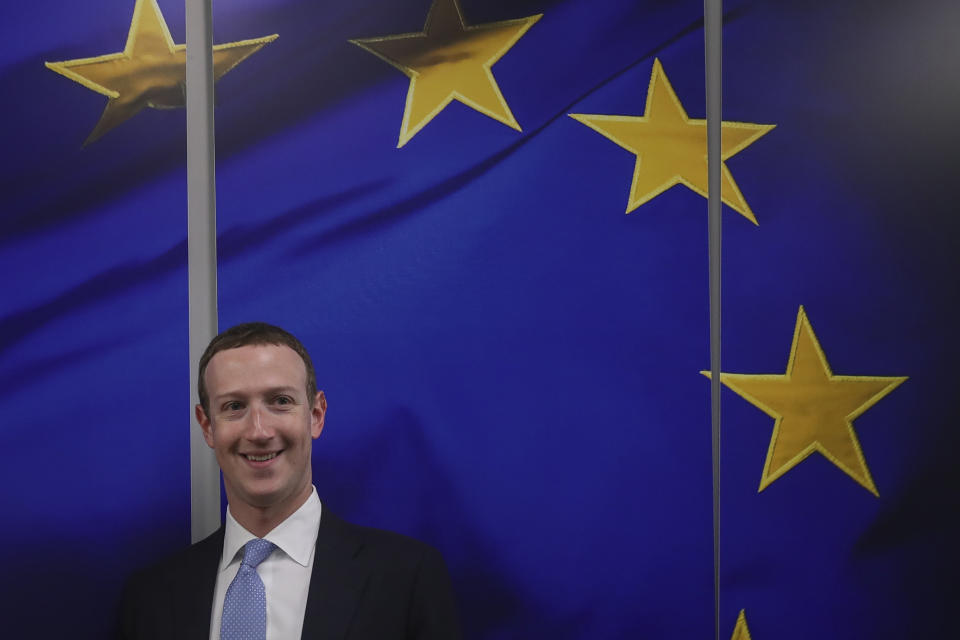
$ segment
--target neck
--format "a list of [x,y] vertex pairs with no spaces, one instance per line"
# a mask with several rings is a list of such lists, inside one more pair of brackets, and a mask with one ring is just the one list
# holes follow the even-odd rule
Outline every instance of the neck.
[[258,538],[262,538],[290,516],[305,503],[312,493],[312,484],[308,483],[301,491],[278,503],[265,506],[260,506],[247,503],[240,499],[234,500],[229,489],[227,493],[230,512],[236,521],[243,527]]

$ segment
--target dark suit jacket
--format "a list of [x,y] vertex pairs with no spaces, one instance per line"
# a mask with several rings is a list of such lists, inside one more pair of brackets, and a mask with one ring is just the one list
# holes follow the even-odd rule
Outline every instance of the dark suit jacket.
[[[341,520],[324,507],[319,528],[302,634],[302,640],[456,640],[461,638],[447,571],[440,553],[425,544],[398,534],[353,525]],[[214,588],[223,546],[224,530],[222,526],[217,532],[164,562],[134,575],[125,588],[121,604],[119,638],[124,640],[159,639],[208,640]]]

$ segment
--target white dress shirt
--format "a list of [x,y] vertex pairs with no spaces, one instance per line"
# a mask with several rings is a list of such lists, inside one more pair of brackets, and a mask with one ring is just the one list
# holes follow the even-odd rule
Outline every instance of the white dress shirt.
[[[256,569],[265,587],[266,599],[266,640],[299,640],[301,636],[321,513],[321,503],[314,487],[311,495],[303,505],[280,524],[263,537],[278,546]],[[256,537],[240,525],[233,517],[228,507],[222,556],[216,581],[210,627],[210,640],[219,640],[224,600],[227,589],[239,570],[243,556],[244,545]]]

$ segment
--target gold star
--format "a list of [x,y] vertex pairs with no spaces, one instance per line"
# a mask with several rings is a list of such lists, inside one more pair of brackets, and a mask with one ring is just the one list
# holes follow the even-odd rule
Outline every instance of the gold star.
[[741,610],[738,616],[731,640],[751,640],[751,637],[745,615],[745,610]]
[[[659,60],[655,59],[649,84],[644,116],[630,116],[579,114],[568,114],[573,118],[588,126],[637,156],[626,214],[677,184],[683,184],[704,197],[708,195],[706,120],[689,118],[670,84]],[[776,125],[768,125],[722,121],[721,160],[725,161],[773,129]],[[721,162],[721,200],[756,225],[756,219],[726,165]]]
[[458,0],[434,0],[427,17],[423,32],[365,39],[349,40],[404,72],[410,79],[398,145],[402,147],[454,99],[519,131],[520,127],[510,110],[493,76],[492,67],[542,15],[471,26],[466,26]]
[[[108,102],[99,121],[84,143],[89,144],[146,107],[161,109],[184,106],[186,44],[175,45],[166,23],[155,0],[136,0],[134,11],[125,47],[122,52],[87,58],[45,63],[46,67],[92,90],[108,97]],[[217,45],[213,47],[214,80],[217,80],[241,62],[279,36],[275,34],[266,37]]]
[[[851,422],[903,382],[907,377],[840,376],[833,374],[802,305],[799,309],[786,374],[721,374],[721,382],[774,419],[775,423],[760,485],[760,491],[815,452],[819,452],[874,495],[878,495]],[[709,378],[709,372],[701,372]]]

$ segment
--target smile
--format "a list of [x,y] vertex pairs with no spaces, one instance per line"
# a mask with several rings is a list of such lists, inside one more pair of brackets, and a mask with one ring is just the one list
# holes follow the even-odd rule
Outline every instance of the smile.
[[263,462],[268,461],[277,457],[280,452],[274,452],[266,454],[259,455],[253,454],[240,454],[249,460],[255,462]]

